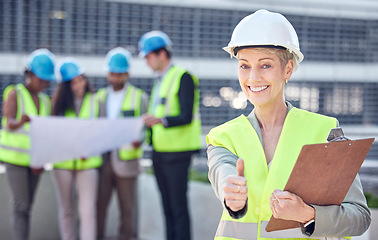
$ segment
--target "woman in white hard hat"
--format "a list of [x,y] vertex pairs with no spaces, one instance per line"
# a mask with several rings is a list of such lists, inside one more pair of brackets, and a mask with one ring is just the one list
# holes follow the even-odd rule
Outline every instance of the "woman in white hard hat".
[[[325,142],[330,130],[338,125],[337,119],[295,108],[284,99],[284,87],[303,59],[296,32],[288,20],[281,14],[260,10],[242,19],[235,28],[229,45],[223,48],[239,61],[238,71],[240,86],[250,102],[255,106],[249,117],[241,116],[211,130],[207,137],[208,151],[209,178],[216,194],[225,209],[216,234],[215,239],[273,239],[278,238],[294,239],[312,237],[340,237],[360,235],[366,231],[370,224],[370,214],[358,175],[341,205],[321,206],[307,204],[295,194],[277,189],[284,189],[302,145]],[[301,228],[280,231],[266,232],[265,227],[272,215],[276,218],[296,221],[301,224]]]
[[[96,207],[99,176],[98,169],[102,163],[102,156],[94,156],[86,158],[84,156],[81,158],[68,160],[60,162],[54,164],[54,177],[58,204],[59,216],[59,223],[61,239],[66,240],[76,239],[76,230],[75,205],[73,193],[75,187],[78,197],[78,208],[80,224],[79,233],[80,239],[96,240]],[[57,74],[60,78],[61,82],[58,86],[52,101],[52,115],[68,117],[69,118],[83,118],[81,119],[96,118],[99,116],[99,103],[93,92],[92,87],[88,79],[83,75],[84,71],[76,60],[67,58],[60,61],[57,65]]]

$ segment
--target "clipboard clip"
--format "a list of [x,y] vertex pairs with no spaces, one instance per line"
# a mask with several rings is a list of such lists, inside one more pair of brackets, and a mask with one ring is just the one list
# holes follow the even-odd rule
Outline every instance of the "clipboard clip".
[[346,141],[350,140],[352,139],[346,138],[344,134],[342,128],[332,128],[329,133],[328,137],[327,138],[327,142]]

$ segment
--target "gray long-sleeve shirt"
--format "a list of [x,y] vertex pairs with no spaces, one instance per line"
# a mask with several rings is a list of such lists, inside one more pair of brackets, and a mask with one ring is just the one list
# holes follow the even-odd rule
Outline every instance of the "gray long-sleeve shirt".
[[[316,215],[315,220],[315,229],[311,237],[332,237],[355,236],[360,235],[366,231],[370,224],[371,220],[370,211],[368,208],[363,192],[362,186],[358,175],[357,175],[344,200],[341,206],[334,205],[328,206],[323,206],[311,205],[314,207]],[[224,195],[223,186],[228,175],[237,175],[236,167],[236,163],[239,157],[229,151],[226,148],[209,145],[207,151],[208,156],[209,178],[216,195],[223,205],[224,207]],[[261,144],[263,145],[261,130],[257,119],[253,110],[248,117],[248,119],[259,137]],[[288,113],[293,107],[289,102],[288,104]]]

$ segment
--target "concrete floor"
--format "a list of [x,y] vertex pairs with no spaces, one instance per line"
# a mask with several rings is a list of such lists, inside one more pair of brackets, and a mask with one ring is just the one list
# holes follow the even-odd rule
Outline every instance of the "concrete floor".
[[[212,239],[215,233],[221,213],[222,209],[221,205],[213,193],[209,184],[194,182],[189,183],[189,198],[193,240],[201,240]],[[164,240],[164,221],[160,201],[160,197],[154,177],[150,175],[143,174],[139,177],[138,188],[138,240]],[[60,240],[57,218],[57,208],[54,185],[51,176],[51,172],[47,171],[41,177],[35,200],[35,204],[32,212],[30,240]],[[5,240],[11,240],[10,210],[9,190],[5,173],[0,175],[0,239]],[[118,208],[115,196],[113,196],[108,215],[106,240],[115,239],[118,226]]]

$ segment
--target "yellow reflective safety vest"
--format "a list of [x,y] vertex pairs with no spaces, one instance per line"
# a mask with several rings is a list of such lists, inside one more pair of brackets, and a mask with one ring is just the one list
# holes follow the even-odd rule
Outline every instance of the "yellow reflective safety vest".
[[[86,93],[83,100],[78,117],[73,109],[66,110],[65,117],[70,118],[75,118],[77,117],[83,119],[93,118],[97,118],[99,114],[99,104],[94,94],[90,93]],[[100,167],[102,163],[102,156],[93,156],[85,159],[86,160],[79,159],[81,158],[68,160],[56,163],[53,165],[55,169],[82,170],[94,168]]]
[[[23,166],[30,166],[30,157],[29,153],[30,147],[30,137],[29,135],[30,125],[27,121],[24,125],[15,130],[7,130],[4,124],[1,135],[0,142],[0,160],[9,163],[16,165]],[[19,84],[14,87],[17,93],[17,111],[16,120],[21,120],[21,116],[25,114],[29,116],[46,116],[50,115],[51,111],[50,99],[46,94],[42,93],[38,93],[39,103],[39,114],[30,93],[23,84]],[[7,89],[9,90],[8,95],[11,89]]]
[[[201,149],[201,123],[199,111],[199,100],[200,96],[199,87],[199,79],[191,74],[195,87],[193,109],[193,115],[191,123],[183,125],[165,128],[162,124],[157,124],[152,127],[152,142],[154,150],[158,152],[179,152],[196,150]],[[159,102],[154,110],[153,108],[154,104],[154,98],[151,97],[149,107],[148,113],[158,118],[171,117],[178,116],[180,113],[180,106],[178,94],[182,77],[186,70],[177,66],[172,66],[165,75],[162,81],[158,92],[156,92],[156,84],[153,89],[151,96],[155,96],[157,93],[158,95]]]
[[[127,87],[123,102],[121,106],[121,110],[118,118],[129,117],[140,117],[141,113],[142,95],[145,94],[143,90],[136,87],[131,84],[128,84]],[[136,148],[136,149],[129,146],[122,146],[118,151],[120,159],[125,161],[129,160],[140,159],[143,155],[143,151],[142,147]],[[97,96],[101,103],[105,104],[107,99],[108,93],[108,88],[103,88],[98,90]]]
[[224,211],[214,239],[220,240],[241,239],[255,240],[266,239],[306,239],[306,236],[302,234],[300,228],[282,231],[265,232],[265,228],[272,214],[269,204],[269,198],[275,189],[284,189],[285,186],[295,164],[297,158],[303,145],[312,144],[324,143],[331,128],[337,127],[337,119],[295,108],[292,108],[287,115],[283,127],[269,171],[262,144],[255,130],[247,118],[243,115],[211,130],[207,137],[207,143],[216,146],[224,147],[239,157],[244,159],[245,169],[244,173],[247,180],[248,194],[247,212],[245,216],[239,219],[234,219],[229,216],[228,212]]

